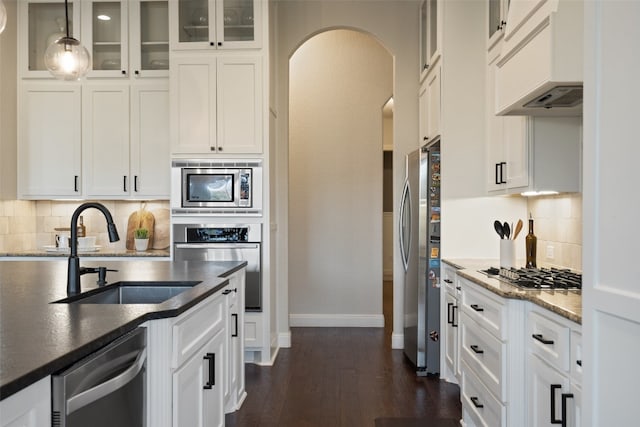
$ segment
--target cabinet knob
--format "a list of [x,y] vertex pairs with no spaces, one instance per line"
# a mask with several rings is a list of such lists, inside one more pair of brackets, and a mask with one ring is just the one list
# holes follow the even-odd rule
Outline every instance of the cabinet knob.
[[223,147],[218,147],[218,151],[220,152],[223,151]]
[[216,151],[216,147],[210,147],[210,151]]
[[222,46],[222,42],[218,42],[218,46]]
[[126,75],[126,70],[121,70],[122,75]]
[[139,70],[135,70],[134,73],[137,77],[140,73]]
[[215,46],[215,43],[214,42],[210,42],[210,46]]

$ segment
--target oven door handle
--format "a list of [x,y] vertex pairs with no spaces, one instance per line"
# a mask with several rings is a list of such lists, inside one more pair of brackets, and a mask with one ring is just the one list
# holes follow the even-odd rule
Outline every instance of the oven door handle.
[[238,249],[258,249],[260,246],[260,244],[244,243],[175,243],[175,249],[223,249],[227,248]]
[[146,361],[146,349],[141,350],[137,350],[119,357],[103,365],[86,378],[86,380],[114,369],[130,360],[136,353],[137,356],[127,369],[117,376],[95,386],[66,400],[67,410],[67,415],[72,413],[112,393],[127,384],[134,379],[143,368]]

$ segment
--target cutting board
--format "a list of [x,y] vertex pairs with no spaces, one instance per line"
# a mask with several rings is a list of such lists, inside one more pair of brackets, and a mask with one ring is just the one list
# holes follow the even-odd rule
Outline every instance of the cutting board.
[[170,245],[170,213],[169,209],[155,209],[151,211],[155,219],[154,239],[153,243],[150,247],[153,249],[168,249]]
[[143,207],[139,210],[135,211],[129,216],[128,221],[126,239],[126,248],[129,250],[135,250],[134,239],[134,230],[138,228],[146,228],[149,232],[149,247],[153,247],[154,238],[155,220],[154,215]]

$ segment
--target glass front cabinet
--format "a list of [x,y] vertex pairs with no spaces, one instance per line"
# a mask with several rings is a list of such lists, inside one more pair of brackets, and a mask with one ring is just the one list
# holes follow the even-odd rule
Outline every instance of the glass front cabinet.
[[[119,0],[79,1],[69,1],[69,19],[70,35],[78,40],[88,49],[91,56],[91,68],[86,78],[143,77],[168,77],[169,63],[169,41],[168,0],[137,0],[123,1]],[[20,36],[19,41],[19,67],[21,78],[52,78],[44,64],[44,54],[48,46],[66,34],[64,1],[40,0],[19,1]]]
[[261,42],[260,38],[262,21],[260,0],[179,0],[170,2],[171,47],[176,50],[189,49],[226,49],[261,48]]

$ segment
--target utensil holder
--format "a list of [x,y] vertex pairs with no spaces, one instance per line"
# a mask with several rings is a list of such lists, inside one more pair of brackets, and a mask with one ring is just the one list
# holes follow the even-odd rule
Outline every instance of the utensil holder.
[[515,266],[515,241],[507,239],[500,239],[500,267],[505,268],[511,268]]

